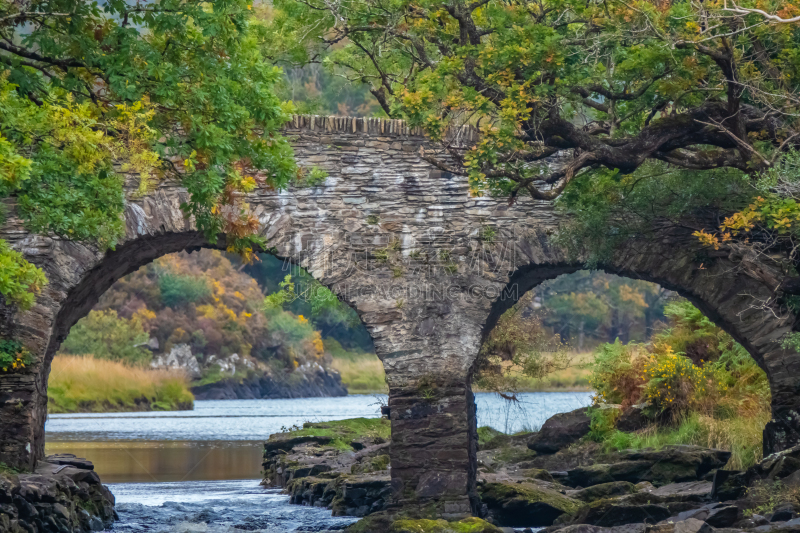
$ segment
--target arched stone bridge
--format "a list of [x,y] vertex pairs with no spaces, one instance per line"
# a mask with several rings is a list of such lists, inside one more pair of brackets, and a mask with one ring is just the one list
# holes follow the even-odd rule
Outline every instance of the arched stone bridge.
[[[475,491],[476,454],[475,407],[470,387],[470,372],[483,338],[502,312],[526,291],[544,280],[582,268],[548,239],[560,222],[551,204],[523,199],[509,207],[507,199],[471,198],[465,179],[437,171],[419,157],[419,150],[427,140],[398,121],[323,117],[296,117],[286,128],[300,165],[325,169],[329,175],[324,186],[277,191],[257,190],[247,198],[262,222],[271,251],[304,267],[356,309],[371,334],[388,376],[392,425],[391,470],[395,498],[401,505],[435,504],[444,517],[470,514]],[[100,253],[94,246],[28,233],[11,211],[0,235],[46,271],[50,283],[29,312],[0,306],[0,334],[21,340],[39,359],[27,371],[0,375],[0,462],[25,467],[43,457],[47,381],[51,359],[73,324],[88,312],[102,293],[118,279],[161,255],[205,246],[224,246],[224,241],[209,245],[179,208],[188,195],[178,186],[166,184],[145,197],[136,198],[134,184],[125,214],[127,235],[114,251]],[[622,275],[656,282],[685,296],[745,346],[767,373],[772,386],[774,418],[765,431],[766,452],[798,443],[800,355],[780,349],[779,339],[790,331],[795,319],[768,306],[776,278],[768,266],[747,266],[724,257],[695,259],[695,239],[671,229],[650,242],[634,242],[604,269]]]

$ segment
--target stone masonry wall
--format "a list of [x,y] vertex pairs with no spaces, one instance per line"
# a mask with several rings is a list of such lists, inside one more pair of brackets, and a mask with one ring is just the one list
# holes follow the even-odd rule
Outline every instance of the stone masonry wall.
[[[471,369],[483,338],[503,311],[537,283],[581,268],[549,241],[560,220],[551,203],[523,199],[511,205],[504,198],[470,197],[466,179],[434,169],[420,157],[420,149],[430,148],[418,131],[410,131],[401,121],[328,117],[297,117],[285,127],[301,166],[322,168],[329,174],[323,186],[284,190],[257,190],[246,198],[259,217],[272,252],[302,266],[357,311],[371,334],[386,369],[392,420],[392,481],[396,504],[435,510],[435,514],[458,517],[471,513],[475,489],[475,409],[469,383]],[[179,208],[187,193],[175,184],[166,183],[144,198],[130,197],[125,213],[127,235],[114,251],[100,253],[94,246],[28,233],[11,211],[0,235],[47,272],[50,282],[32,310],[24,313],[0,305],[0,333],[21,339],[38,357],[37,364],[24,373],[0,374],[0,461],[28,467],[43,456],[46,383],[51,359],[72,325],[87,312],[113,281],[164,254],[206,246],[224,247],[224,235],[218,243],[207,244]],[[686,296],[743,344],[767,372],[772,384],[774,420],[767,430],[766,448],[772,451],[797,442],[800,366],[798,354],[781,350],[778,340],[790,330],[795,318],[759,304],[770,297],[775,274],[765,265],[753,265],[723,256],[698,259],[696,239],[667,227],[651,242],[633,242],[603,269],[623,275],[657,282]],[[475,132],[463,131],[462,141],[469,145]]]

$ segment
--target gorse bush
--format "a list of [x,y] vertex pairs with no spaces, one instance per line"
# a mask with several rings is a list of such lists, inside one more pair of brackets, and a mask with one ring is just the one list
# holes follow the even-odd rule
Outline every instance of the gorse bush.
[[641,354],[641,346],[632,343],[626,346],[618,340],[611,344],[604,344],[598,347],[593,363],[591,364],[592,372],[590,383],[592,387],[596,392],[598,401],[613,404],[631,405],[640,402],[643,382],[641,375],[645,361]]
[[667,344],[660,344],[654,348],[655,353],[645,359],[642,370],[642,379],[644,383],[642,398],[660,412],[683,413],[692,408],[695,401],[706,393],[706,388],[713,386],[713,380],[709,380],[709,370],[702,367],[695,366],[690,359],[673,351],[671,346]]
[[[697,411],[721,417],[724,411],[730,416],[738,412],[749,412],[770,401],[769,385],[765,374],[745,350],[727,334],[708,320],[687,301],[669,303],[665,311],[671,322],[670,327],[655,336],[652,343],[648,345],[614,343],[600,346],[596,352],[591,382],[597,393],[597,401],[625,406],[646,402],[655,413],[679,418],[688,411]],[[693,350],[694,359],[677,350],[675,346]]]

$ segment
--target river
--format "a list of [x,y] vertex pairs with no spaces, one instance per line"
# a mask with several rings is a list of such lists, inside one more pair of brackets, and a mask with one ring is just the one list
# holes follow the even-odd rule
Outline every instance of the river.
[[[122,532],[165,532],[176,533],[249,531],[279,533],[341,529],[355,519],[332,517],[328,510],[290,505],[287,496],[273,489],[259,487],[262,446],[268,435],[308,422],[317,422],[359,417],[378,417],[386,396],[351,395],[346,397],[269,400],[196,401],[194,411],[50,415],[46,424],[46,453],[72,453],[93,461],[100,476],[116,496],[120,520],[112,530]],[[519,403],[511,404],[493,394],[479,393],[476,397],[479,426],[488,425],[505,432],[538,429],[545,420],[556,413],[569,411],[590,403],[592,393],[526,393],[518,395]]]

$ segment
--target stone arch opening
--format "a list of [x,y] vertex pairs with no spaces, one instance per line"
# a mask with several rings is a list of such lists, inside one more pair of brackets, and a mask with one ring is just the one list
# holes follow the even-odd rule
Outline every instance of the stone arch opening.
[[[620,275],[618,270],[586,270],[569,265],[531,269],[530,273],[518,272],[506,288],[505,297],[497,299],[484,329],[481,350],[472,370],[473,388],[481,364],[491,364],[485,359],[490,355],[509,364],[517,347],[510,340],[509,334],[521,335],[520,326],[526,326],[537,331],[528,339],[552,366],[584,364],[590,360],[575,361],[575,353],[591,357],[599,345],[631,342],[648,345],[670,337],[664,333],[672,325],[663,311],[669,302],[674,304],[673,313],[681,309],[680,302],[685,301],[681,289],[667,288],[646,278]],[[497,388],[502,386],[513,387],[516,383],[500,378],[497,363],[487,370],[490,377],[476,384],[508,395],[518,391]],[[512,432],[522,429],[537,429],[549,416],[529,416],[521,405],[517,416],[530,418],[510,425]],[[701,300],[693,299],[690,303],[727,333],[736,328],[719,324],[719,314],[708,317],[710,307]],[[696,365],[702,365],[705,346],[689,346],[685,354]],[[522,392],[533,383],[534,377],[526,381],[517,366],[517,377],[522,379]],[[509,425],[507,421],[494,417],[495,428],[506,433],[497,423]],[[510,315],[503,315],[515,305],[515,322],[509,322]],[[742,346],[757,364],[764,365],[753,357],[754,348]],[[547,388],[549,380],[545,377],[539,385]],[[497,331],[504,319],[506,331]],[[493,332],[501,335],[493,338]],[[632,287],[631,282],[640,284]]]
[[[777,317],[773,310],[761,308],[751,302],[758,297],[751,280],[739,270],[727,267],[723,269],[723,274],[715,273],[720,279],[711,279],[709,273],[662,269],[658,275],[626,266],[607,264],[598,266],[598,270],[626,278],[654,283],[685,298],[715,324],[727,333],[746,350],[767,375],[772,395],[771,407],[772,418],[763,431],[763,451],[766,455],[800,443],[800,427],[797,423],[799,379],[786,371],[798,366],[798,355],[781,347],[780,340],[790,329],[791,317]],[[497,298],[492,304],[482,331],[482,340],[486,339],[504,312],[511,308],[523,295],[546,281],[581,270],[584,266],[566,262],[551,264],[528,264],[517,269],[509,278],[504,290],[505,298]]]
[[[3,407],[4,424],[0,436],[4,449],[0,450],[0,462],[7,457],[12,464],[20,464],[20,449],[23,456],[21,466],[30,468],[44,456],[44,426],[47,416],[47,389],[50,366],[54,356],[74,325],[91,310],[101,297],[116,281],[161,257],[178,252],[205,249],[226,250],[225,239],[222,235],[216,243],[209,243],[201,233],[190,229],[186,231],[164,231],[139,235],[102,254],[96,253],[82,246],[66,242],[61,259],[77,267],[74,271],[64,265],[44,264],[51,282],[44,305],[56,311],[50,323],[39,321],[29,328],[17,324],[16,336],[27,346],[38,346],[37,361],[30,372],[6,376],[8,386],[19,400],[10,406],[8,401]],[[279,256],[274,249],[269,254],[290,265],[295,272],[300,268],[298,258]],[[303,244],[308,250],[313,243],[307,238]]]

